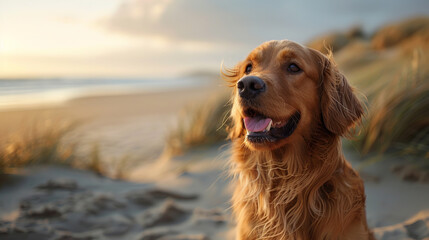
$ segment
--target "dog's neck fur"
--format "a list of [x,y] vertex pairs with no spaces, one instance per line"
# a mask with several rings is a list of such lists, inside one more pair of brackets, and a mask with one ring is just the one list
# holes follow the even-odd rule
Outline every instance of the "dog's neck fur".
[[[275,150],[259,151],[253,152],[242,144],[244,139],[239,139],[234,142],[234,147],[239,151],[234,151],[235,169],[234,173],[238,176],[238,185],[233,200],[234,204],[246,205],[238,209],[252,209],[257,212],[252,213],[236,212],[235,214],[243,215],[238,219],[246,219],[254,224],[253,230],[257,236],[272,236],[265,239],[288,239],[287,235],[296,239],[309,239],[313,236],[323,236],[323,230],[318,226],[326,226],[327,221],[343,222],[347,220],[341,218],[348,213],[333,213],[337,210],[352,205],[353,199],[347,199],[346,206],[338,206],[335,197],[338,191],[331,182],[335,180],[335,175],[342,174],[345,170],[345,160],[341,150],[341,143],[340,138],[318,126],[308,139],[302,137],[293,143]],[[331,226],[336,229],[342,226]],[[313,216],[310,220],[305,216]],[[330,215],[331,219],[325,217]]]

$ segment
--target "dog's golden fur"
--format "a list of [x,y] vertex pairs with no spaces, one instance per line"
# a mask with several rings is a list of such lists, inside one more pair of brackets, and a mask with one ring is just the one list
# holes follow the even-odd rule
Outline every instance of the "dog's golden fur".
[[[234,90],[230,134],[233,144],[233,173],[237,178],[235,191],[232,198],[234,212],[237,223],[237,240],[270,239],[274,240],[299,239],[373,239],[367,226],[365,214],[365,194],[362,180],[345,159],[341,151],[340,137],[348,134],[350,128],[359,121],[363,112],[362,106],[344,77],[337,69],[332,60],[319,52],[290,41],[268,41],[252,51],[246,60],[224,73]],[[252,143],[247,140],[245,126],[243,122],[245,108],[249,106],[272,119],[281,120],[290,118],[295,111],[299,111],[302,117],[291,136],[272,143]],[[259,77],[265,82],[268,90],[249,104],[243,102],[238,93],[236,85],[237,81],[247,74]],[[298,74],[292,74],[286,70],[289,63],[297,64],[303,71]],[[253,67],[251,74],[246,72],[245,67],[250,63]]]

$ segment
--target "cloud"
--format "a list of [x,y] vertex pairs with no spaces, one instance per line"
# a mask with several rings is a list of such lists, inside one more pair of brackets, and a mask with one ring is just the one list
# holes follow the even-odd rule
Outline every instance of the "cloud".
[[413,14],[426,13],[429,6],[427,0],[414,0],[412,4],[399,0],[383,0],[379,1],[365,0],[351,3],[338,0],[317,1],[319,0],[298,1],[271,0],[267,1],[253,0],[239,0],[235,1],[227,0],[206,1],[196,0],[128,0],[119,5],[113,13],[102,21],[102,25],[111,31],[136,37],[155,37],[180,42],[203,42],[238,45],[255,45],[267,40],[288,38],[292,40],[305,41],[319,34],[337,29],[343,29],[355,24],[361,24],[372,30],[381,23]]
[[274,5],[281,6],[272,8],[272,5],[263,4],[263,1],[245,1],[241,0],[237,1],[220,0],[212,1],[190,0],[179,0],[171,1],[167,0],[157,1],[135,0],[122,3],[113,14],[104,20],[104,26],[110,30],[124,34],[135,36],[145,36],[160,37],[176,41],[212,42],[223,43],[240,43],[259,42],[265,40],[267,35],[277,35],[278,38],[286,34],[285,21],[289,18],[283,2],[284,1],[275,1]]

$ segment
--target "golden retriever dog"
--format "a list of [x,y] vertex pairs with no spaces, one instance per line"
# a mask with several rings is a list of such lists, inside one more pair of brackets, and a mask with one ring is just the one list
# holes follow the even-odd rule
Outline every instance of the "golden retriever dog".
[[266,42],[253,50],[245,60],[232,69],[222,72],[234,89],[231,117],[230,137],[233,142],[233,173],[238,178],[232,200],[234,213],[237,223],[237,239],[242,240],[271,239],[275,240],[296,239],[304,240],[331,239],[374,239],[367,225],[365,210],[365,197],[363,181],[346,160],[342,152],[340,136],[350,136],[350,129],[360,120],[364,109],[346,79],[338,70],[334,62],[328,57],[317,51],[287,40]]

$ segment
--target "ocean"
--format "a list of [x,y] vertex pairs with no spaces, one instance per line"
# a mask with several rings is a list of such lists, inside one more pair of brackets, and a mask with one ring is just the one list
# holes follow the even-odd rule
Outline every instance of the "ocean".
[[0,79],[0,111],[4,110],[44,105],[52,105],[59,104],[72,99],[82,97],[102,95],[128,94],[132,93],[164,91],[201,85],[209,82],[203,77],[182,77],[180,78],[145,78],[139,79],[135,78],[131,79],[111,78],[79,78],[81,79],[67,78],[37,79]]

